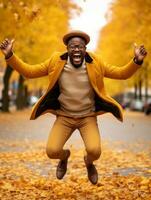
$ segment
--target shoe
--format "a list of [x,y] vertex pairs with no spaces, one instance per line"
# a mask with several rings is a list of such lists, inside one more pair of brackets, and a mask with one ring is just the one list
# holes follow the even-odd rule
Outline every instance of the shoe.
[[95,184],[93,185],[97,184],[98,180],[98,173],[96,169],[94,164],[90,163],[92,164],[88,164],[86,160],[86,157],[84,157],[85,164],[87,169],[88,178],[92,184]]
[[67,169],[68,157],[69,159],[70,154],[70,150],[66,150],[68,154],[67,158],[64,160],[60,160],[58,164],[56,172],[56,176],[58,179],[62,179],[66,173]]

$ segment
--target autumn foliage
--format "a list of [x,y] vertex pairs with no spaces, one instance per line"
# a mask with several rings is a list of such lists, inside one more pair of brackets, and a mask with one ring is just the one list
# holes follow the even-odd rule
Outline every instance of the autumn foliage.
[[[5,142],[1,140],[0,143],[0,147],[4,149],[5,148],[12,150],[9,152],[5,151],[0,153],[1,164],[0,169],[1,178],[0,179],[0,199],[5,200],[11,200],[15,199],[20,200],[43,200],[41,199],[50,200],[88,200],[86,199],[95,200],[151,200],[151,178],[147,177],[151,175],[151,168],[150,170],[151,162],[147,152],[135,152],[128,149],[124,149],[119,152],[116,150],[119,144],[116,144],[116,149],[109,147],[108,143],[103,144],[103,153],[101,159],[97,163],[97,167],[99,174],[99,183],[95,186],[91,185],[87,178],[85,166],[83,160],[83,149],[76,149],[71,147],[71,157],[68,168],[68,172],[63,181],[56,180],[55,173],[57,162],[56,160],[50,160],[46,156],[44,143],[36,141],[32,142]],[[138,144],[133,144],[133,148],[137,148]]]
[[134,76],[130,79],[122,82],[120,81],[106,80],[106,84],[111,94],[119,93],[120,91],[124,91],[126,87],[132,86],[136,83],[137,84],[140,80],[143,86],[145,86],[148,77],[148,84],[151,84],[149,81],[151,78],[150,74],[151,70],[151,56],[149,52],[151,51],[150,39],[151,35],[150,21],[151,17],[151,0],[143,0],[145,1],[139,0],[134,1],[128,0],[117,0],[112,2],[106,16],[107,18],[107,23],[101,31],[100,34],[100,39],[98,45],[97,52],[101,54],[104,60],[109,63],[119,66],[121,66],[133,59],[134,52],[134,43],[139,45],[144,44],[148,52],[148,54],[143,65]]
[[[79,8],[69,0],[46,0],[42,1],[34,0],[0,0],[0,20],[1,24],[0,29],[0,38],[1,42],[6,37],[15,39],[15,45],[14,49],[16,54],[26,62],[33,64],[39,63],[43,61],[51,56],[52,52],[57,51],[65,50],[62,40],[62,36],[69,30],[69,19],[74,12],[79,12]],[[47,84],[47,79],[36,79],[38,80],[29,81],[27,82],[31,89],[36,88],[43,87],[45,88]],[[14,75],[17,79],[18,75]]]

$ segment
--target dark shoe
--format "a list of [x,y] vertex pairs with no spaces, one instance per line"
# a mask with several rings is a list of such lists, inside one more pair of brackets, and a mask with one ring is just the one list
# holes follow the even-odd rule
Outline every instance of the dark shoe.
[[91,183],[95,185],[96,183],[97,185],[98,179],[98,173],[94,165],[95,164],[90,163],[92,164],[87,164],[86,159],[86,157],[84,157],[84,159],[87,170],[88,177]]
[[66,159],[64,160],[60,160],[58,164],[56,172],[56,176],[58,179],[62,179],[66,173],[67,169],[68,157],[69,159],[70,154],[70,150],[67,150],[68,155]]

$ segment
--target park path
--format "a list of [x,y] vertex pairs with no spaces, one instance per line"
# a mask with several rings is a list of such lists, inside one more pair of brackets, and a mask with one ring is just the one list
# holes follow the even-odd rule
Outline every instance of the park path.
[[[105,114],[98,117],[98,123],[101,135],[102,140],[117,141],[132,143],[133,142],[145,142],[145,147],[151,140],[151,116],[145,116],[144,113],[134,112],[130,112],[126,111],[124,114],[124,122],[122,123],[120,122],[110,114]],[[46,141],[52,126],[55,120],[55,116],[50,114],[46,114],[42,116],[35,120],[29,120],[31,111],[31,109],[27,109],[23,111],[16,111],[9,113],[3,113],[5,114],[0,113],[0,139],[13,141],[17,140],[26,141],[35,140]],[[70,138],[68,143],[76,146],[78,145],[82,145],[82,141],[78,131],[76,130]]]
[[32,110],[28,109],[23,111],[15,111],[11,113],[0,114],[0,200],[44,200],[42,199],[51,200],[120,200],[131,200],[135,199],[144,200],[151,200],[151,116],[146,116],[142,113],[129,112],[125,112],[124,117],[125,118],[124,123],[118,122],[111,114],[106,114],[98,117],[98,123],[101,134],[102,142],[102,154],[100,159],[95,162],[99,176],[99,183],[95,186],[91,185],[87,178],[85,166],[83,160],[83,143],[77,130],[76,130],[66,145],[71,148],[71,156],[69,160],[68,169],[67,173],[64,179],[60,181],[56,179],[55,174],[56,166],[58,162],[57,160],[50,160],[46,155],[45,148],[48,135],[55,119],[52,115],[47,114],[34,121],[30,121],[29,117]]

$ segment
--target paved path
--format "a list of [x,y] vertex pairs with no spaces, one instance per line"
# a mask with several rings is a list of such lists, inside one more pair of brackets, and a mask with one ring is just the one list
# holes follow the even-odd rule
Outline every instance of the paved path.
[[[124,122],[122,123],[117,120],[110,114],[106,114],[98,117],[98,123],[101,134],[103,155],[101,158],[101,167],[104,162],[104,169],[107,170],[107,175],[109,175],[108,170],[110,164],[116,173],[117,172],[123,175],[135,174],[136,175],[142,175],[148,177],[150,176],[150,169],[151,143],[151,116],[146,116],[142,113],[128,112],[124,112]],[[36,120],[32,121],[29,120],[31,111],[30,109],[18,112],[13,112],[8,114],[4,114],[0,113],[0,153],[1,157],[5,160],[5,151],[9,155],[15,155],[14,159],[20,159],[22,164],[21,154],[24,158],[27,151],[27,160],[23,162],[28,168],[34,171],[39,170],[42,175],[46,175],[48,176],[50,168],[50,163],[46,160],[46,162],[44,165],[43,160],[39,163],[37,159],[45,156],[44,150],[48,135],[51,128],[55,119],[55,117],[49,114],[44,115]],[[78,131],[75,131],[69,140],[66,145],[71,145],[75,148],[71,148],[80,161],[76,161],[76,164],[83,163],[82,157],[83,147],[83,143]],[[54,175],[55,173],[55,163],[51,167]],[[9,167],[12,165],[12,160],[10,163],[6,162],[6,166]],[[29,158],[35,159],[34,163],[29,161]],[[79,172],[79,167],[76,167],[76,173]],[[36,151],[38,156],[34,158]],[[74,165],[74,159],[71,159],[71,161]],[[2,164],[0,164],[3,167],[4,162],[2,160]],[[128,161],[129,165],[124,166]],[[120,161],[118,166],[117,160]],[[99,173],[103,172],[102,168]],[[112,165],[116,162],[116,166]],[[82,148],[76,148],[81,146]],[[42,153],[42,155],[38,153]]]
[[[148,142],[146,141],[151,141],[151,115],[146,117],[143,113],[131,112],[125,111],[124,116],[124,122],[122,123],[115,118],[110,114],[105,114],[98,117],[98,123],[101,134],[102,140],[118,141],[129,142],[143,141]],[[39,140],[46,141],[50,130],[54,122],[55,118],[52,114],[46,114],[42,116],[36,120],[29,120],[31,110],[28,109],[23,111],[13,112],[9,114],[4,114],[0,113],[0,139],[11,140]],[[82,141],[78,131],[76,130],[73,134],[69,140],[69,144],[75,144],[78,139],[82,145]]]

